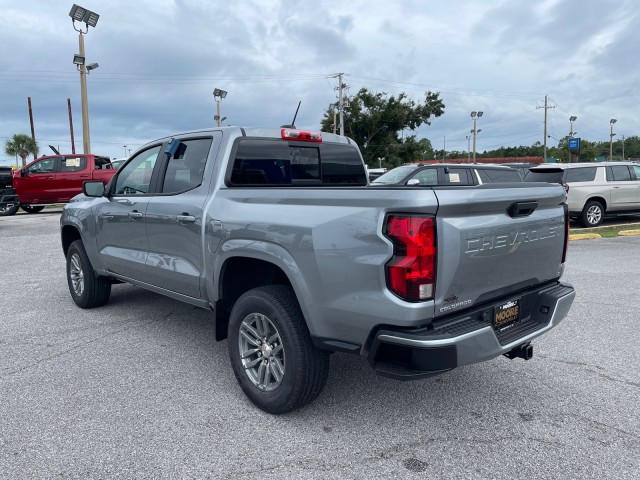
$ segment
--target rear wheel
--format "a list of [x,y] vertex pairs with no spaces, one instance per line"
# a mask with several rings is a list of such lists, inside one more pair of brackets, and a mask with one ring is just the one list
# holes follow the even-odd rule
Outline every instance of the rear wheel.
[[0,206],[0,216],[9,216],[13,215],[18,211],[19,207],[19,205],[14,205],[10,207],[8,206]]
[[70,293],[75,303],[82,308],[92,308],[106,304],[109,298],[111,291],[111,283],[109,279],[102,277],[96,275],[87,255],[81,240],[77,240],[71,243],[67,255],[67,277]]
[[37,206],[21,205],[21,207],[25,212],[30,213],[37,213],[43,210],[44,208],[44,206]]
[[592,200],[587,202],[580,216],[580,223],[585,227],[595,227],[601,224],[604,216],[605,209],[601,202],[596,200]]
[[228,342],[229,354],[234,373],[244,393],[259,408],[269,413],[280,414],[295,410],[313,401],[321,392],[326,382],[329,366],[329,353],[314,347],[294,293],[290,287],[278,284],[253,289],[241,296],[233,307],[229,321]]

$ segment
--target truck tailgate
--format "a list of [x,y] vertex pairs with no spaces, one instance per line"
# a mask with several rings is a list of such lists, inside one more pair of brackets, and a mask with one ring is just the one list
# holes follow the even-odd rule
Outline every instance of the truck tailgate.
[[560,277],[562,273],[562,260],[565,238],[565,193],[560,185],[503,184],[476,187],[461,189],[434,189],[439,203],[437,218],[438,244],[438,258],[435,300],[435,317],[442,316],[487,301],[511,295],[516,299],[519,291]]

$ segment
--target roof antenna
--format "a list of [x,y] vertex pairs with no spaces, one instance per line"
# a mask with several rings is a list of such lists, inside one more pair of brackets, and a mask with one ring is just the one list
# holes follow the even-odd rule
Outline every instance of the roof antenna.
[[297,108],[292,121],[290,125],[282,125],[281,128],[296,128],[295,125],[295,121],[297,117],[298,112],[301,104],[301,101],[299,101]]

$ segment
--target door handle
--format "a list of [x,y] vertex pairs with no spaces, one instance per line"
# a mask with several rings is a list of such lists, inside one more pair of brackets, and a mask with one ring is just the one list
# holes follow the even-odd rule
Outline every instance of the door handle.
[[133,218],[134,219],[142,218],[144,214],[135,210],[128,213],[129,217]]
[[176,220],[180,223],[195,223],[196,219],[195,216],[193,216],[186,214],[181,214],[183,215],[178,215],[176,216]]

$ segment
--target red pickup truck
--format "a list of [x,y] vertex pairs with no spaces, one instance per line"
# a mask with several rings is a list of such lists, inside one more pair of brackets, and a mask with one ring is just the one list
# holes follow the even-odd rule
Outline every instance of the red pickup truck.
[[82,192],[82,185],[84,181],[99,180],[106,184],[117,170],[111,164],[111,160],[107,157],[89,154],[66,154],[62,155],[45,156],[37,159],[13,174],[13,186],[18,196],[21,208],[30,213],[34,213],[43,209],[46,204],[53,204],[66,203],[74,196]]

